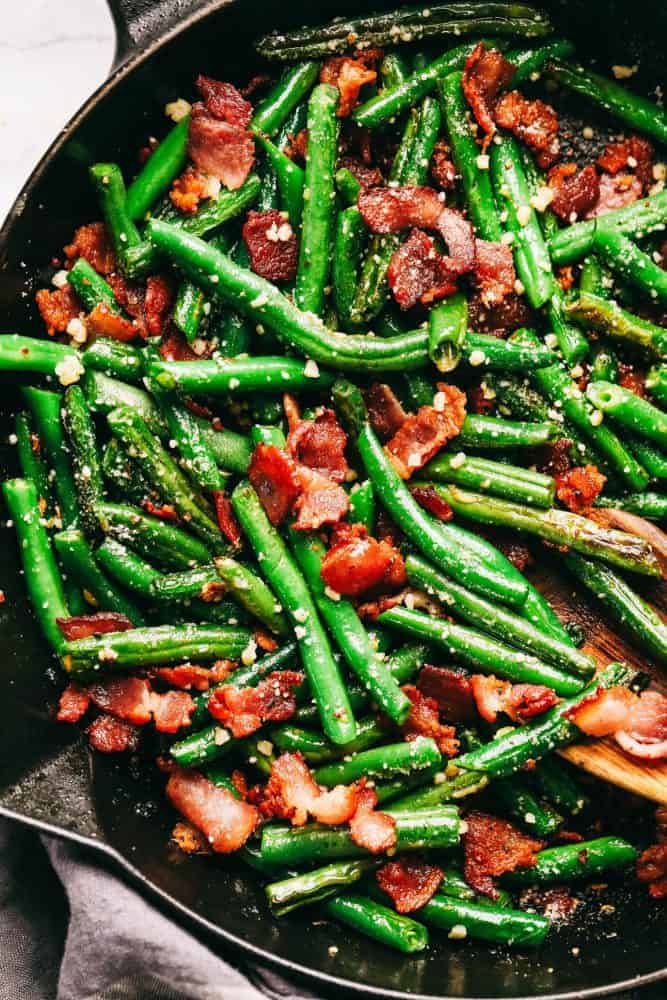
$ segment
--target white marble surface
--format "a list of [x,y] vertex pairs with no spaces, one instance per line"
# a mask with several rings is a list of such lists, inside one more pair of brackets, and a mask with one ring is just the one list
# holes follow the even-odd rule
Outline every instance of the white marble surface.
[[114,53],[114,31],[106,0],[18,0],[0,0],[0,6],[12,12],[3,18],[0,42],[0,220],[4,217],[27,177],[60,128],[107,75]]

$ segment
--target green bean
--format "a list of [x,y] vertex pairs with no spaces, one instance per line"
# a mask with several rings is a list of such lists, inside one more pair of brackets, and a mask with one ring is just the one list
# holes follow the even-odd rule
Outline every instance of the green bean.
[[94,507],[102,500],[103,482],[94,426],[86,398],[80,386],[76,385],[67,388],[63,399],[62,420],[69,442],[74,481],[82,524],[88,534],[94,534],[99,530]]
[[321,316],[325,305],[325,289],[329,277],[335,218],[335,195],[334,176],[337,152],[338,126],[336,111],[340,94],[338,89],[328,84],[318,84],[312,92],[309,102],[308,123],[308,148],[305,173],[304,199],[299,256],[295,290],[295,303],[301,310]]
[[349,784],[364,776],[373,778],[388,777],[398,774],[408,774],[416,770],[426,770],[440,765],[442,758],[437,746],[431,738],[419,737],[412,741],[385,745],[354,754],[342,761],[321,766],[313,774],[318,784],[331,787],[340,784]]
[[631,452],[647,472],[652,480],[658,480],[663,481],[667,480],[667,457],[663,452],[647,441],[636,437],[629,436],[628,445]]
[[547,804],[540,802],[528,787],[514,777],[495,781],[491,787],[491,791],[494,801],[502,810],[530,829],[535,836],[543,838],[553,835],[563,824],[563,817]]
[[497,736],[481,747],[457,757],[456,766],[463,770],[477,773],[481,771],[492,777],[506,777],[523,767],[528,760],[537,760],[551,752],[576,740],[581,735],[578,727],[568,719],[567,714],[584,700],[597,692],[600,687],[607,688],[626,683],[633,674],[624,664],[614,663],[604,668],[590,683],[577,694],[561,702],[533,722]]
[[607,268],[602,265],[599,259],[596,255],[592,253],[586,256],[582,264],[579,283],[579,289],[581,294],[591,294],[596,295],[602,298],[608,298],[609,294],[611,279]]
[[[603,215],[605,228],[614,227],[619,233],[637,238],[664,228],[667,221],[667,190]],[[549,250],[554,264],[562,265],[574,262],[592,251],[595,235],[602,222],[598,219],[579,222],[560,230],[549,240]]]
[[444,372],[453,370],[458,364],[468,328],[468,304],[466,296],[461,292],[457,292],[432,308],[429,314],[429,357],[439,371]]
[[95,270],[84,257],[79,257],[68,273],[68,280],[87,311],[92,312],[98,305],[102,305],[115,314],[121,312],[121,308],[111,287],[105,279],[99,274]]
[[112,437],[107,444],[102,455],[102,473],[106,482],[115,488],[116,495],[124,501],[141,506],[148,499],[155,497],[157,501],[161,502],[163,498],[157,496],[118,440]]
[[15,372],[22,374],[40,374],[59,377],[65,380],[66,384],[70,384],[70,371],[72,376],[71,381],[77,381],[83,371],[78,351],[55,341],[42,340],[32,337],[26,337],[16,334],[0,334],[0,371]]
[[411,814],[416,810],[431,809],[474,794],[484,789],[489,783],[489,779],[482,771],[476,772],[469,770],[460,772],[453,777],[447,778],[441,771],[434,776],[434,782],[428,787],[407,793],[392,803],[391,808],[394,814],[406,812]]
[[196,597],[204,597],[207,591],[216,586],[220,587],[220,580],[215,565],[209,564],[178,572],[166,574],[156,573],[150,589],[153,596],[159,601],[177,601],[186,600]]
[[156,245],[184,269],[200,279],[209,288],[259,323],[265,323],[275,330],[281,340],[316,361],[331,365],[340,370],[370,371],[409,370],[427,363],[427,333],[421,330],[412,331],[395,338],[384,338],[344,335],[327,330],[318,317],[300,311],[270,283],[249,271],[234,265],[230,259],[206,244],[159,220],[151,220],[147,228]]
[[277,175],[272,162],[267,156],[260,169],[261,185],[255,208],[259,212],[263,212],[271,210],[277,210],[279,202],[279,192]]
[[517,371],[521,372],[545,367],[556,362],[556,356],[550,349],[540,346],[534,346],[513,341],[508,341],[489,335],[468,332],[461,345],[461,354],[472,367],[482,366],[508,372]]
[[282,637],[289,631],[286,616],[279,610],[276,599],[263,580],[242,563],[228,557],[220,557],[214,560],[218,576],[229,593],[256,618],[272,632]]
[[340,198],[345,204],[348,207],[356,206],[359,194],[361,191],[361,185],[352,172],[346,167],[338,169],[335,175],[335,182],[337,191]]
[[355,724],[346,691],[306,583],[290,556],[281,537],[269,521],[254,490],[248,482],[242,482],[235,489],[231,498],[233,507],[245,535],[260,558],[261,570],[293,624],[298,641],[304,668],[317,703],[324,732],[335,743],[346,743],[355,737]]
[[69,615],[61,578],[46,531],[41,520],[37,492],[33,483],[23,479],[10,479],[3,482],[2,491],[9,513],[17,534],[24,578],[35,616],[46,639],[56,651],[60,651],[64,642],[63,636],[57,624],[57,619],[67,619]]
[[433,595],[446,606],[447,610],[474,627],[520,649],[532,651],[546,661],[573,673],[588,677],[594,670],[595,664],[591,658],[578,650],[541,631],[529,622],[500,607],[491,604],[445,577],[418,556],[408,555],[406,562],[406,570],[411,583]]
[[53,543],[60,560],[69,577],[77,581],[81,588],[90,591],[101,610],[115,612],[126,616],[137,627],[145,624],[145,619],[137,605],[111,582],[97,564],[91,550],[82,533],[77,530],[67,530],[54,535]]
[[311,592],[316,606],[328,630],[335,641],[348,665],[366,688],[370,697],[395,723],[402,724],[409,714],[411,703],[408,697],[399,687],[383,658],[373,649],[370,639],[351,602],[338,596],[331,597],[320,574],[323,557],[327,550],[317,535],[291,531],[290,542],[299,567]]
[[506,645],[475,629],[455,625],[443,619],[432,618],[427,615],[400,607],[396,607],[380,614],[379,622],[421,639],[431,642],[444,649],[452,656],[477,670],[489,674],[496,674],[514,682],[545,685],[554,689],[559,695],[570,696],[582,688],[583,682],[578,678],[534,656],[519,651]]
[[238,216],[252,205],[258,197],[261,187],[261,178],[256,174],[250,174],[239,189],[231,190],[222,189],[216,199],[208,199],[203,204],[194,214],[186,216],[177,215],[176,227],[189,235],[201,237],[212,231],[217,229],[227,221]]
[[85,374],[82,384],[88,404],[93,412],[107,415],[119,406],[127,406],[140,415],[152,432],[163,438],[168,437],[169,431],[164,417],[152,396],[144,389],[126,383],[96,371],[92,371]]
[[127,189],[126,202],[126,209],[130,218],[136,221],[142,219],[146,213],[184,168],[187,158],[187,147],[190,118],[188,114],[173,126],[168,134],[151,153],[144,165]]
[[667,414],[633,392],[610,382],[599,381],[589,383],[586,392],[587,397],[596,408],[605,414],[609,414],[623,429],[630,431],[634,434],[654,442],[664,450],[667,449]]
[[322,765],[353,754],[357,755],[384,741],[387,736],[386,728],[374,715],[357,720],[357,734],[351,742],[342,746],[331,743],[320,733],[287,723],[269,730],[268,738],[280,752],[300,752],[309,764]]
[[504,878],[508,884],[519,886],[584,879],[618,868],[629,868],[637,859],[637,850],[625,840],[616,836],[606,836],[587,841],[550,848],[538,853],[535,864],[527,868],[516,870]]
[[107,574],[123,586],[128,591],[145,599],[150,599],[153,595],[152,589],[154,582],[160,578],[161,574],[124,545],[111,538],[106,538],[102,544],[95,550],[95,560]]
[[146,515],[139,509],[128,505],[103,503],[97,506],[97,515],[102,531],[148,558],[169,569],[186,569],[198,564],[208,564],[211,560],[211,553],[204,544],[184,531],[157,519]]
[[566,363],[573,366],[578,364],[586,358],[589,352],[588,340],[578,328],[567,321],[567,307],[565,297],[558,281],[554,281],[552,295],[546,309],[550,326],[557,340],[559,349]]
[[611,270],[620,275],[629,283],[654,300],[662,302],[667,301],[667,273],[645,253],[630,239],[612,228],[599,224],[593,243],[594,250],[601,256]]
[[432,96],[427,96],[423,99],[419,114],[419,125],[410,152],[404,175],[404,184],[423,185],[427,181],[430,162],[440,133],[442,115],[438,99]]
[[287,212],[290,223],[294,229],[300,225],[304,206],[304,197],[305,175],[303,169],[268,139],[258,135],[257,139],[274,171],[280,196],[281,208]]
[[249,125],[250,130],[258,134],[273,136],[277,134],[295,108],[311,89],[318,77],[319,64],[311,60],[307,60],[290,67],[277,82],[266,97],[257,105]]
[[249,464],[252,450],[250,443],[246,437],[236,432],[225,429],[215,429],[208,420],[194,416],[194,420],[217,462],[223,469],[231,472],[242,473],[246,472]]
[[[551,401],[552,405],[562,407],[562,413],[602,454],[626,485],[631,489],[644,489],[648,482],[648,476],[623,443],[609,428],[601,424],[597,425],[591,422],[593,410],[567,371],[556,365],[529,372],[540,390]],[[536,339],[530,331],[523,330],[520,334],[521,338],[532,342]]]
[[555,482],[552,477],[501,462],[467,455],[463,452],[455,453],[442,452],[425,467],[421,474],[427,480],[449,483],[512,500],[522,501],[532,505],[547,508],[552,506],[555,494]]
[[645,385],[651,395],[663,408],[667,407],[667,366],[656,364],[648,371],[645,381]]
[[625,580],[612,569],[597,562],[589,560],[570,552],[565,558],[565,566],[575,577],[581,583],[595,595],[613,619],[626,629],[639,646],[663,664],[667,663],[667,627],[656,611],[635,592]]
[[414,499],[396,471],[369,424],[365,424],[358,438],[358,447],[368,476],[372,483],[375,494],[389,513],[411,541],[441,568],[459,582],[484,595],[491,596],[503,602],[521,606],[526,596],[526,587],[513,580],[509,580],[483,564],[481,560],[472,558],[455,543],[448,525],[437,523],[424,512]]
[[120,168],[114,163],[97,163],[91,167],[89,173],[94,186],[119,265],[125,275],[130,278],[139,278],[156,269],[156,249],[149,243],[143,240],[128,210],[125,186]]
[[507,231],[513,234],[514,257],[518,275],[524,287],[528,300],[533,308],[539,308],[551,300],[554,294],[554,282],[549,255],[534,208],[530,205],[530,192],[522,164],[518,144],[512,137],[504,136],[501,143],[492,143],[490,161],[491,176],[497,203],[508,211]]
[[526,5],[489,3],[435,3],[424,9],[421,5],[351,18],[337,18],[327,24],[274,32],[260,38],[255,47],[262,56],[284,60],[298,58],[301,53],[317,56],[326,56],[346,52],[351,43],[361,47],[395,45],[400,40],[418,41],[430,37],[457,36],[488,30],[495,33],[539,37],[549,33],[551,29],[547,17],[542,13]]
[[478,523],[500,525],[532,534],[559,546],[565,546],[581,553],[626,570],[649,576],[659,576],[660,572],[655,555],[651,547],[645,540],[626,532],[602,527],[584,516],[553,508],[546,511],[526,507],[517,503],[465,492],[454,486],[436,485],[435,489],[457,514],[469,518]]
[[110,339],[100,337],[82,353],[81,359],[87,371],[94,370],[126,382],[140,382],[143,376],[144,365],[143,352],[131,345]]
[[199,335],[201,325],[204,315],[205,296],[203,292],[193,281],[183,280],[179,286],[174,306],[172,318],[174,323],[183,333],[187,342],[192,343]]
[[[321,826],[317,824],[309,824],[301,827],[289,828],[283,826],[271,825],[263,827],[261,847],[262,857],[272,863],[293,866],[339,858],[367,858],[368,852],[354,843],[350,831],[344,827]],[[460,833],[460,821],[455,807],[443,806],[436,810],[423,810],[409,815],[389,809],[384,811],[395,819],[396,851],[450,848],[458,844]]]
[[535,422],[511,421],[502,418],[475,414],[468,414],[465,418],[461,433],[456,439],[457,443],[464,447],[483,450],[510,449],[521,447],[531,448],[556,441],[561,435],[561,430],[558,424],[552,421]]
[[245,394],[260,391],[282,391],[315,389],[329,386],[334,378],[326,372],[309,373],[310,369],[301,361],[283,357],[255,357],[251,358],[193,361],[156,361],[151,363],[148,370],[149,376],[165,389],[176,390],[189,395],[212,395],[234,393]]
[[397,913],[393,910],[363,896],[353,895],[345,895],[330,899],[323,905],[326,915],[379,942],[400,952],[409,954],[422,951],[428,946],[428,931],[424,926],[412,918]]
[[76,526],[79,518],[78,499],[61,419],[61,407],[62,397],[57,393],[36,389],[32,387],[24,387],[22,391],[33,418],[40,442],[44,447],[49,466],[53,471],[53,480],[62,524],[66,527]]
[[[481,902],[485,901],[483,896],[481,901],[477,894],[467,883],[461,874],[453,868],[448,868],[444,870],[444,877],[439,889],[439,894],[464,900]],[[497,897],[494,902],[496,906],[512,907],[512,898],[508,891],[500,889]]]
[[355,109],[351,117],[357,124],[373,129],[395,118],[407,110],[414,107],[418,101],[434,89],[439,80],[462,68],[473,47],[469,42],[449,50],[425,67],[415,72],[404,81],[393,87],[383,89],[379,94]]
[[417,914],[430,926],[449,931],[448,938],[457,939],[469,936],[473,938],[516,947],[536,947],[542,944],[550,928],[550,919],[538,914],[507,908],[496,903],[463,900],[437,893]]
[[520,82],[526,80],[534,80],[545,65],[555,60],[565,59],[572,55],[575,51],[573,43],[568,40],[555,39],[539,47],[529,47],[517,50],[512,50],[506,53],[505,58],[516,68],[511,80],[513,88]]
[[373,535],[375,526],[375,499],[372,486],[369,479],[352,489],[349,496],[350,508],[347,519],[351,523],[360,523],[365,527],[369,535]]
[[42,454],[42,445],[38,435],[33,430],[33,424],[28,412],[18,412],[15,419],[15,431],[18,457],[23,479],[27,480],[35,487],[40,514],[44,516],[51,507],[51,492],[46,464]]
[[626,311],[614,302],[586,292],[581,294],[579,299],[570,304],[568,311],[579,320],[602,332],[615,341],[635,347],[651,357],[667,358],[667,330]]
[[149,378],[148,383],[154,396],[157,400],[170,433],[170,440],[175,442],[181,457],[180,464],[192,480],[201,490],[214,493],[224,490],[224,477],[217,465],[215,456],[210,447],[206,436],[201,432],[200,425],[193,414],[186,408],[175,403],[171,393],[163,389],[158,382]]
[[265,889],[270,908],[275,916],[283,916],[301,906],[319,902],[339,892],[341,887],[349,886],[359,881],[365,874],[378,866],[379,862],[371,860],[338,862],[315,870],[311,872],[289,877],[280,881],[272,882]]
[[558,59],[549,66],[549,74],[565,87],[597,104],[626,124],[650,135],[662,143],[667,142],[667,114],[664,109],[652,102],[628,90],[617,83],[578,65],[567,63]]
[[[594,507],[600,507],[618,509],[641,516],[650,520],[662,520],[667,518],[667,495],[651,492],[628,494],[619,497],[611,496],[599,496],[594,502]],[[667,455],[664,460],[667,466]]]
[[590,372],[590,377],[591,381],[605,381],[614,382],[618,381],[619,370],[618,367],[618,359],[614,351],[607,346],[601,345],[594,353],[591,361]]
[[479,237],[492,242],[499,242],[503,234],[497,211],[489,171],[478,167],[479,149],[472,133],[468,117],[468,109],[462,92],[461,73],[456,72],[439,81],[439,90],[454,162],[461,180],[469,215]]
[[552,755],[542,759],[539,766],[534,771],[531,777],[543,796],[554,804],[557,808],[575,816],[583,812],[589,805],[588,797],[581,787],[571,774],[565,763]]
[[356,326],[353,316],[353,306],[355,299],[359,269],[366,240],[367,228],[359,211],[354,205],[338,213],[334,243],[332,271],[332,279],[334,299],[340,322],[344,329],[352,329]]

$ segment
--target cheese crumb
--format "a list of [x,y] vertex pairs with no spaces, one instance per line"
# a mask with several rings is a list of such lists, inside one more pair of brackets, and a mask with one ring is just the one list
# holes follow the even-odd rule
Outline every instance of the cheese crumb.
[[453,456],[450,463],[452,468],[456,469],[460,468],[464,465],[466,460],[466,456],[464,452],[459,452]]
[[320,374],[319,368],[316,361],[309,359],[306,363],[304,367],[304,375],[309,378],[318,378]]
[[590,421],[591,425],[595,426],[599,426],[603,421],[603,415],[602,411],[598,410],[594,410],[590,417]]
[[444,412],[446,404],[446,397],[444,391],[439,391],[435,393],[433,400],[433,408],[438,412]]
[[332,601],[340,601],[341,597],[341,594],[330,587],[326,586],[324,590],[324,594]]
[[57,288],[63,288],[68,282],[68,272],[65,270],[58,270],[53,276],[51,280],[52,285]]
[[308,612],[305,608],[299,607],[294,612],[294,617],[297,621],[302,623],[306,621],[308,617]]
[[179,122],[189,114],[191,110],[191,104],[183,98],[179,98],[174,101],[166,103],[164,110],[165,115],[175,122]]
[[77,356],[73,355],[69,355],[56,365],[55,369],[55,373],[61,385],[68,386],[77,383],[84,372],[84,368]]
[[504,232],[501,237],[501,243],[507,245],[511,245],[514,241],[514,233],[510,232]]
[[581,378],[584,373],[583,367],[578,364],[571,369],[570,373],[572,378],[577,379]]
[[82,344],[86,342],[88,334],[86,326],[82,319],[78,317],[76,317],[69,321],[66,330],[67,334],[77,343]]
[[216,727],[214,734],[214,742],[217,746],[221,746],[230,740],[230,733],[225,729],[221,727]]
[[557,348],[558,342],[556,335],[552,333],[550,333],[545,336],[544,340],[546,346],[552,349]]
[[241,661],[244,666],[250,666],[257,660],[257,644],[254,639],[250,639],[247,645],[241,655]]
[[612,65],[612,73],[616,79],[628,79],[638,72],[639,66],[636,64],[630,67],[625,65],[617,65]]
[[488,170],[490,163],[490,159],[488,155],[484,154],[479,154],[476,159],[476,165],[479,170]]
[[469,356],[468,361],[471,366],[476,367],[484,364],[486,360],[486,356],[483,350],[476,349],[471,352]]
[[526,226],[529,222],[531,218],[531,209],[530,205],[521,205],[517,210],[517,218],[521,226]]
[[547,186],[540,186],[535,194],[530,199],[530,204],[537,212],[544,212],[553,199],[554,195],[553,189]]
[[590,140],[594,138],[594,130],[589,126],[585,126],[582,130],[583,139]]
[[467,936],[467,928],[462,924],[455,924],[451,929],[448,934],[448,938],[452,940],[464,940]]
[[305,638],[307,634],[307,630],[301,625],[297,625],[294,629],[294,634],[298,641]]
[[259,740],[256,745],[258,752],[264,756],[270,756],[273,751],[273,743],[268,740]]
[[106,646],[101,648],[98,654],[98,659],[102,662],[110,662],[114,661],[118,659],[118,655],[117,651],[110,647]]

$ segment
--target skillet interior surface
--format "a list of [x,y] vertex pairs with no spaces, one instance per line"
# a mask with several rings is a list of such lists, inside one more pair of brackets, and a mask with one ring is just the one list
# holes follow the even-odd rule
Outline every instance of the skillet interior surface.
[[[118,761],[98,756],[91,763],[74,729],[52,722],[59,675],[27,609],[12,530],[2,527],[5,604],[0,606],[0,635],[4,656],[0,692],[4,711],[0,742],[0,809],[102,845],[209,931],[301,972],[354,989],[437,997],[584,997],[664,975],[667,926],[659,908],[648,904],[644,890],[613,886],[603,898],[589,897],[571,926],[554,934],[538,954],[512,953],[467,942],[454,944],[437,934],[425,955],[405,958],[302,911],[278,922],[270,917],[256,876],[233,862],[178,856],[167,844],[173,817],[163,804],[160,779],[146,760]],[[62,137],[5,227],[0,266],[0,330],[39,333],[42,327],[32,302],[35,289],[48,282],[48,261],[68,240],[75,226],[98,216],[85,171],[92,161],[117,159],[131,173],[136,149],[162,124],[164,102],[189,91],[197,71],[233,81],[251,76],[250,42],[260,29],[358,10],[361,4],[318,3],[316,14],[303,2],[286,5],[270,2],[258,4],[229,4],[156,50],[98,95],[76,127]],[[580,53],[599,58],[601,66],[641,63],[635,86],[647,93],[665,77],[661,42],[667,22],[667,10],[656,11],[652,2],[634,8],[630,19],[626,4],[600,4],[598,17],[585,3],[551,4],[561,31],[577,43]],[[15,380],[4,376],[0,404],[0,468],[3,476],[16,473],[14,451],[6,444],[17,399]],[[585,604],[575,610],[587,619],[592,634],[606,635],[610,653],[618,653],[619,645]],[[644,812],[631,809],[624,822],[630,834],[642,825]],[[605,804],[608,814],[624,812],[615,799]],[[566,588],[560,588],[558,600],[567,601]],[[601,902],[616,908],[600,914]]]

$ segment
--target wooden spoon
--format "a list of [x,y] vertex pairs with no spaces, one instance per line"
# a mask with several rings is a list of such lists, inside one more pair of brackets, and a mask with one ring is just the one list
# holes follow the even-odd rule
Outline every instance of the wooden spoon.
[[632,793],[667,806],[667,762],[659,762],[654,765],[639,762],[628,756],[611,740],[604,739],[589,743],[576,744],[558,751],[559,755],[573,764],[596,777],[603,779]]

